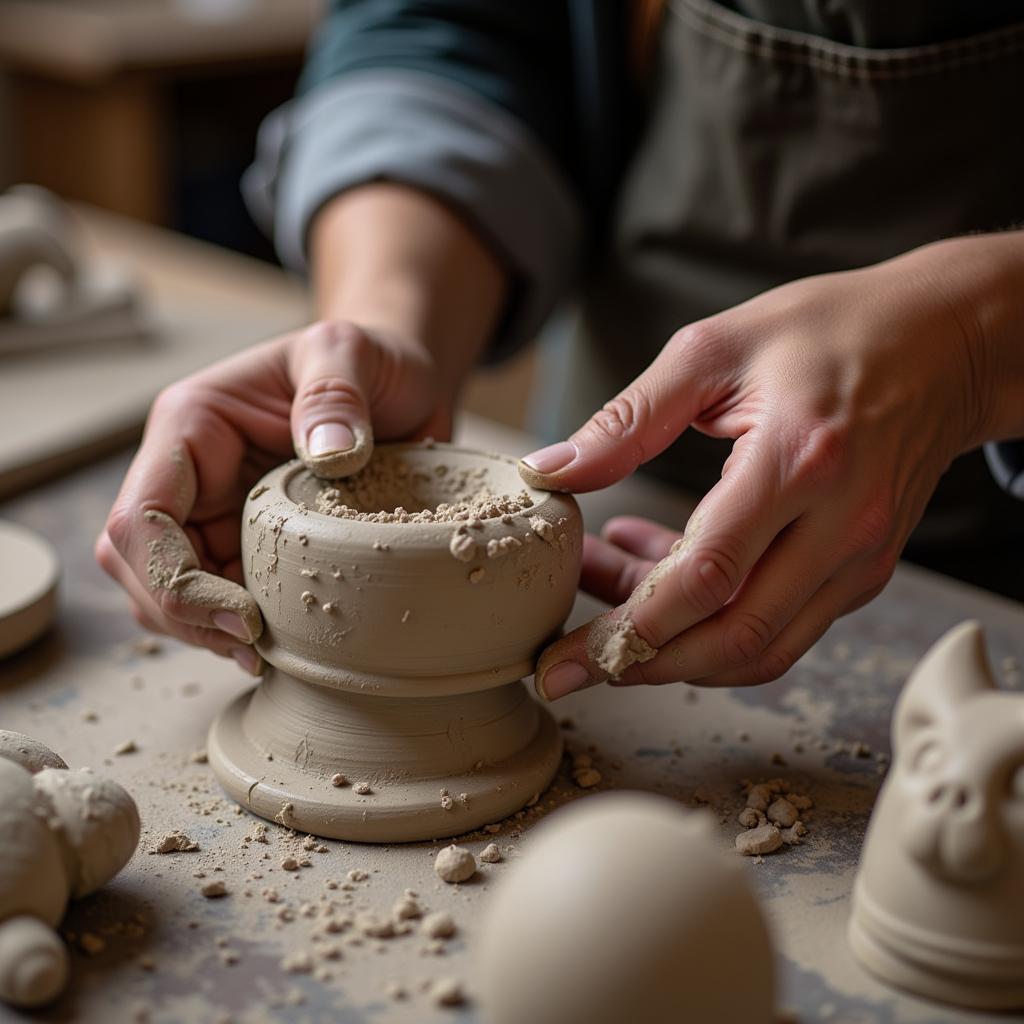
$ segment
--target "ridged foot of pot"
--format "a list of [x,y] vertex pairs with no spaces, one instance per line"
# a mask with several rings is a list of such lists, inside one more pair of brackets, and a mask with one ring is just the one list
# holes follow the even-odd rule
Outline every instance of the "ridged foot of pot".
[[862,966],[882,980],[897,987],[934,1000],[982,1010],[1008,1010],[1024,1007],[1024,950],[968,941],[924,931],[906,924],[885,913],[862,892],[856,892],[848,932],[848,944]]
[[[513,814],[549,786],[563,751],[560,734],[548,711],[531,698],[520,681],[469,694],[429,698],[387,697],[308,684],[271,667],[261,685],[232,702],[212,725],[207,748],[211,766],[226,792],[253,813],[301,831],[332,838],[366,842],[402,842],[445,838],[465,833]],[[343,786],[331,783],[335,774],[345,777]]]

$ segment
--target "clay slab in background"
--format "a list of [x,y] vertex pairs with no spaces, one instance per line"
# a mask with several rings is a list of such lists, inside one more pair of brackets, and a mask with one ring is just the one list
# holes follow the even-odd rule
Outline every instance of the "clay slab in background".
[[143,293],[143,312],[152,329],[151,336],[68,347],[62,350],[0,355],[0,498],[127,442],[139,433],[152,400],[162,387],[218,359],[308,321],[309,312],[304,288],[278,271],[255,260],[79,205],[74,208],[85,250],[106,262],[127,264],[138,277]]

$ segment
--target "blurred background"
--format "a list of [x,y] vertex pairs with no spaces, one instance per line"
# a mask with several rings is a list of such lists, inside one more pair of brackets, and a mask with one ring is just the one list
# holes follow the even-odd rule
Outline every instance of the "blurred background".
[[[264,261],[277,262],[271,244],[254,225],[242,201],[238,181],[253,155],[256,133],[263,116],[292,96],[307,42],[324,6],[322,0],[0,0],[0,190],[24,181],[42,185],[66,199],[86,203],[143,223],[178,232]],[[533,354],[527,352],[499,368],[480,370],[467,391],[466,406],[510,425],[523,425],[533,373]]]

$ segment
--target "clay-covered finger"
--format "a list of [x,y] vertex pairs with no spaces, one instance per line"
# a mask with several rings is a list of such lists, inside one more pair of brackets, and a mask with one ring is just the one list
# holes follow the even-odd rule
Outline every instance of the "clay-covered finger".
[[703,499],[688,522],[683,537],[674,544],[669,554],[659,562],[630,598],[624,611],[638,633],[653,647],[658,647],[725,606],[779,533],[800,515],[807,500],[796,489],[785,487],[780,480],[777,454],[770,445],[748,446],[747,458],[737,463]]
[[295,391],[291,414],[292,433],[296,452],[308,468],[320,478],[332,479],[351,475],[367,464],[373,452],[373,436],[369,404],[375,372],[374,361],[379,357],[374,346],[358,328],[348,324],[319,323],[302,332],[290,350],[289,369]]
[[563,637],[547,648],[540,657],[535,674],[535,687],[539,696],[548,701],[556,700],[570,693],[607,680],[617,678],[632,665],[652,660],[658,654],[637,632],[621,607],[607,612]]
[[221,629],[188,624],[168,618],[150,592],[135,575],[107,538],[101,536],[96,548],[98,560],[105,571],[123,587],[132,603],[132,615],[140,625],[153,632],[170,636],[189,644],[205,648],[220,656],[233,658],[244,670],[255,676],[260,674],[263,666],[262,659],[254,648]]
[[614,606],[625,601],[654,565],[652,561],[636,558],[615,545],[592,535],[584,536],[580,587],[587,593]]
[[192,509],[197,490],[195,468],[186,444],[180,441],[164,407],[156,407],[152,416],[141,447],[132,463],[105,529],[109,540],[134,577],[169,621],[205,629],[219,630],[248,644],[256,640],[262,632],[262,619],[255,601],[242,586],[203,570],[198,557],[182,526]]
[[761,656],[831,577],[841,570],[846,555],[840,538],[836,537],[834,524],[821,517],[796,521],[776,539],[744,581],[734,598],[716,613],[696,624],[661,646],[662,653],[671,654],[672,674],[678,679],[694,681],[706,676],[742,666]]

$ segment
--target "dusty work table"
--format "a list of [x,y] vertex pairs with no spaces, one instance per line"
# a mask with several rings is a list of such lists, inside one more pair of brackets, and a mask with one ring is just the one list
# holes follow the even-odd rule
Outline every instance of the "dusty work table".
[[[123,453],[0,505],[0,514],[48,535],[60,550],[64,566],[59,622],[54,632],[26,653],[0,664],[0,724],[43,739],[75,766],[92,765],[128,786],[140,806],[144,832],[136,858],[108,888],[74,907],[65,922],[69,932],[99,934],[107,947],[97,955],[73,954],[74,984],[60,1004],[31,1018],[60,1021],[425,1021],[485,1019],[473,999],[472,953],[493,885],[530,843],[530,826],[552,806],[584,795],[564,772],[535,810],[466,841],[476,851],[495,840],[506,862],[485,866],[474,884],[446,887],[432,873],[435,842],[381,848],[326,841],[326,852],[303,851],[303,839],[270,825],[268,844],[244,840],[256,821],[223,797],[206,764],[192,760],[216,711],[251,682],[232,664],[164,639],[153,649],[134,625],[119,591],[92,562],[91,548],[129,459]],[[868,814],[884,771],[889,713],[899,688],[918,655],[946,629],[968,616],[985,623],[996,666],[1011,655],[1024,662],[1024,608],[910,567],[901,569],[881,599],[838,624],[783,681],[758,689],[706,692],[687,686],[619,690],[601,687],[557,704],[569,750],[592,750],[606,787],[656,791],[714,812],[724,852],[732,849],[742,778],[793,777],[816,802],[807,842],[747,865],[770,915],[780,956],[781,1004],[798,1021],[887,1022],[986,1020],[894,993],[869,979],[848,956],[844,935],[850,889]],[[450,910],[460,930],[442,955],[428,953],[420,935],[347,945],[344,936],[313,936],[328,897],[386,914],[405,888],[414,888],[427,908]],[[591,530],[614,511],[630,511],[682,523],[690,504],[685,499],[635,479],[583,502]],[[462,441],[515,452],[529,443],[520,435],[473,418],[463,424]],[[461,979],[471,1000],[461,1009],[436,1009],[420,989],[424,981],[445,975]],[[199,852],[151,855],[157,837],[175,827],[199,841]],[[282,958],[307,949],[331,978],[283,970]],[[200,876],[225,880],[230,895],[217,901],[202,897]],[[311,865],[288,873],[279,864],[292,851],[307,857]],[[574,618],[582,622],[597,606],[581,597]],[[320,951],[337,938],[342,958],[320,959]],[[130,738],[138,751],[115,757],[113,748]],[[343,887],[352,869],[368,872],[368,879]],[[389,996],[388,983],[401,983],[405,999]],[[735,984],[743,985],[744,964],[735,963]],[[1021,682],[1007,669],[1008,685]]]

